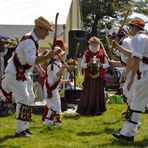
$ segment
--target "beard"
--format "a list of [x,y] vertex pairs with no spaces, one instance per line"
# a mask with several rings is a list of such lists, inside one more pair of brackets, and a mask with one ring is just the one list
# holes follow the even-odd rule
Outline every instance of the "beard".
[[94,53],[98,52],[100,48],[100,45],[95,46],[89,45],[90,52],[91,51]]

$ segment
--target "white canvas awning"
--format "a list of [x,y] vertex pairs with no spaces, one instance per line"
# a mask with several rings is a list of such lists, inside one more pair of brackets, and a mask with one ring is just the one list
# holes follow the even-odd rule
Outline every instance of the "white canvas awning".
[[57,12],[59,13],[58,22],[59,26],[58,27],[58,32],[59,36],[62,32],[63,30],[63,25],[66,24],[67,19],[71,5],[72,0],[32,0],[34,1],[26,0],[0,0],[0,16],[1,14],[0,23],[0,35],[9,36],[7,37],[14,38],[12,37],[17,36],[19,37],[25,33],[26,33],[33,29],[34,21],[37,17],[42,16],[46,18],[54,23],[55,17]]

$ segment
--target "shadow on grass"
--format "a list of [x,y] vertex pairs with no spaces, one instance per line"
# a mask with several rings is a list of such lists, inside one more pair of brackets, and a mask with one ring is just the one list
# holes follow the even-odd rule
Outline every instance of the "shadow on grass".
[[26,138],[24,137],[17,137],[14,135],[7,135],[5,136],[0,138],[0,148],[8,148],[6,147],[13,148],[20,148],[20,146],[4,145],[6,144],[3,144],[2,146],[2,142],[4,142],[8,140],[9,139],[23,138]]
[[96,125],[113,125],[120,122],[120,118],[119,120],[107,122],[102,122],[99,124]]
[[80,136],[89,136],[98,135],[100,133],[96,131],[97,132],[89,132],[85,131],[87,132],[83,131],[85,132],[78,132],[77,135]]
[[120,130],[119,128],[118,131],[116,131],[113,129],[109,128],[105,128],[104,131],[106,134],[111,134],[117,132],[121,131]]
[[[102,133],[111,134],[116,131],[113,130],[115,129],[110,128],[106,128],[101,132],[102,131],[98,132],[100,131],[88,132],[87,131],[79,132],[76,134],[79,136],[87,136],[98,135]],[[111,125],[119,122],[119,120],[115,120],[117,121],[109,122],[104,122],[100,124],[96,124],[99,125],[106,125],[104,124],[110,125],[111,123]]]
[[16,138],[15,135],[7,135],[5,136],[0,138],[0,143],[1,143],[8,140],[8,139],[12,139]]
[[20,146],[16,146],[8,145],[1,145],[0,143],[0,147],[3,148],[20,148]]
[[59,125],[51,125],[49,126],[43,126],[41,130],[40,129],[40,133],[45,133],[52,134],[56,132],[62,131],[62,127]]
[[78,114],[73,114],[75,115],[69,114],[65,114],[63,117],[63,119],[69,119],[78,120],[81,116]]

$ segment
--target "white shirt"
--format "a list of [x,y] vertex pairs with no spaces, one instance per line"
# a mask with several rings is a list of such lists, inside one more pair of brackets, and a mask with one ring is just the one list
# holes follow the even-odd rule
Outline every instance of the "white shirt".
[[[130,51],[134,50],[133,49],[131,39],[131,37],[127,37],[123,39],[121,46],[124,47],[124,48],[129,50]],[[127,58],[123,53],[118,51],[119,50],[114,49],[114,53],[119,57],[121,57],[121,60],[125,63],[127,63]]]
[[[22,65],[27,64],[34,66],[35,65],[36,55],[36,47],[32,39],[27,39],[22,41],[18,44],[18,45],[16,49],[17,56],[19,60]],[[8,60],[8,64],[5,70],[6,73],[9,73],[7,72],[15,74],[16,72],[16,71],[13,61],[13,56]],[[33,40],[38,41],[38,39],[34,32],[33,31],[25,35],[30,35],[35,39]],[[33,67],[28,70],[26,70],[25,74],[32,72],[33,68]]]
[[[132,55],[133,56],[137,57],[141,59],[144,57],[148,58],[148,36],[142,33],[141,32],[141,31],[137,33],[132,39],[133,52]],[[142,62],[142,59],[140,62],[139,68],[140,72],[148,71],[148,65]]]
[[55,61],[53,62],[56,64],[53,64],[53,71],[51,68],[52,64],[49,64],[47,68],[48,82],[50,86],[54,85],[56,81],[57,82],[60,78],[55,74],[60,70],[61,64],[62,66],[61,62]]
[[[49,64],[47,67],[47,72],[48,78],[47,76],[48,83],[50,87],[54,85],[54,84],[61,78],[56,75],[56,74],[60,69],[61,68],[56,65],[62,66],[60,65],[62,65],[61,62],[55,61],[53,62],[56,64],[53,64],[53,71],[51,68],[52,64]],[[59,89],[59,83],[57,87],[57,88],[53,90],[52,91],[52,98],[57,98],[55,99],[60,98]],[[44,90],[45,98],[47,98],[47,92],[46,83],[44,83]]]
[[[128,37],[126,38],[122,41],[122,45],[120,46],[125,47],[123,48],[130,50],[128,51],[132,51],[132,46],[131,39],[132,38]],[[121,52],[120,51],[121,59],[124,63],[127,63],[127,57]]]

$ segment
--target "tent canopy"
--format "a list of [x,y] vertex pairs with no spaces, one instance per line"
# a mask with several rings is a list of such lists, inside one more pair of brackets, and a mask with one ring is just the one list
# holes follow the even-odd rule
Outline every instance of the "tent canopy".
[[[24,1],[18,0],[0,0],[0,12],[1,16],[0,23],[0,34],[5,36],[12,37],[16,36],[17,35],[18,37],[27,32],[33,29],[34,21],[37,17],[42,16],[54,23],[55,18],[57,11],[59,14],[58,21],[59,27],[58,25],[59,31],[58,35],[59,34],[61,34],[63,26],[66,23],[72,0],[42,0],[44,1],[38,0],[32,0],[34,1],[26,0],[22,0]],[[61,29],[60,26],[60,25],[61,25]]]

